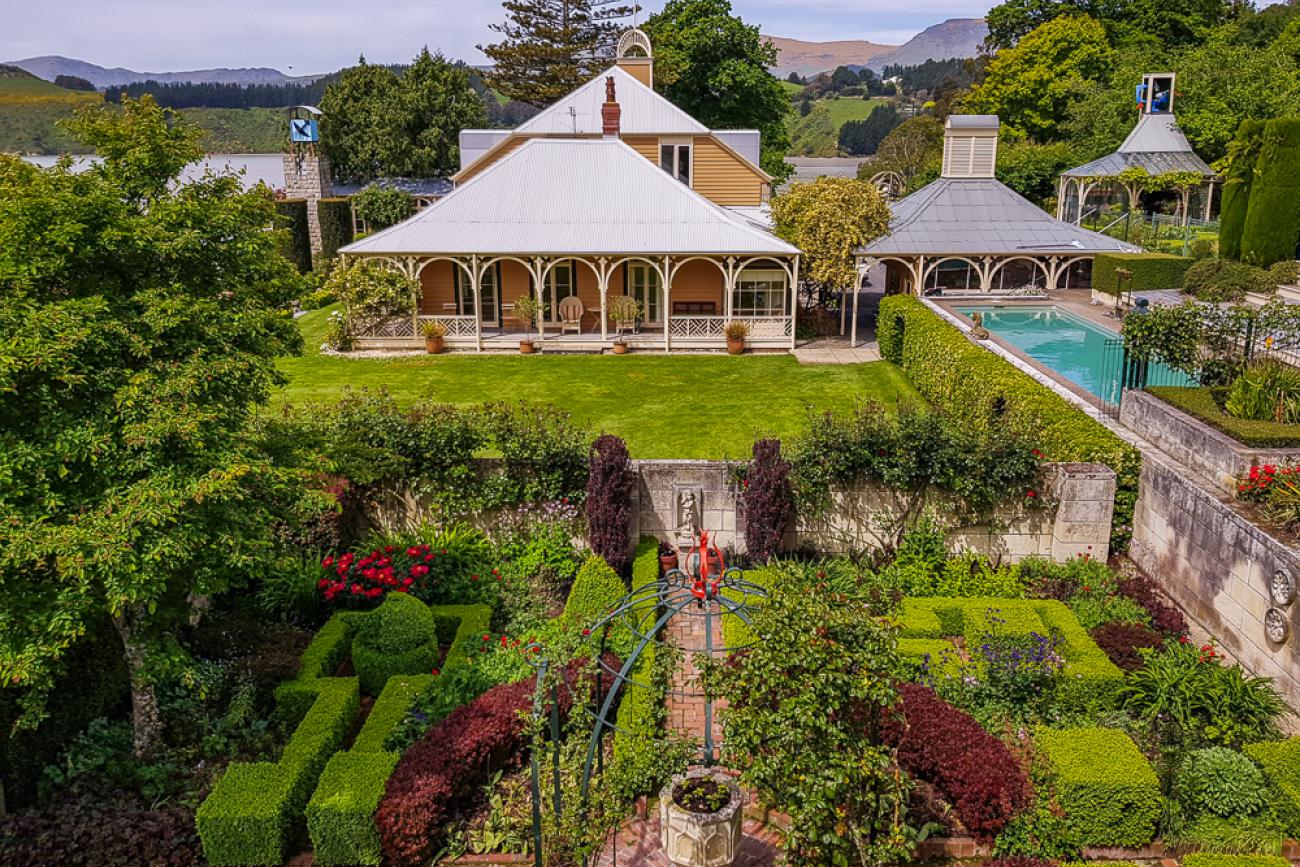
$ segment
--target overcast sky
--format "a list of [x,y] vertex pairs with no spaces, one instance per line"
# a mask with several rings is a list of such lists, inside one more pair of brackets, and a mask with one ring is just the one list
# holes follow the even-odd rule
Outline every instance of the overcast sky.
[[[158,72],[217,67],[269,66],[294,74],[323,73],[351,64],[363,53],[372,62],[407,62],[425,43],[451,57],[478,63],[485,60],[475,46],[493,41],[488,25],[504,17],[498,0],[173,0],[0,0],[0,61],[59,54],[106,66]],[[990,0],[837,0],[733,0],[734,9],[747,21],[761,25],[765,33],[808,40],[865,39],[888,44],[902,43],[925,27],[951,17],[981,17]],[[662,0],[646,0],[646,10],[661,9]]]

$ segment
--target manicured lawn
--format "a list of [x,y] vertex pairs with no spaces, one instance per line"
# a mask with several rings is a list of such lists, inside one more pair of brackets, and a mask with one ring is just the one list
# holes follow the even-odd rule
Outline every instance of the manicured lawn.
[[622,435],[636,458],[747,458],[753,441],[759,435],[791,436],[803,428],[808,409],[848,408],[858,400],[871,400],[887,405],[924,402],[898,368],[886,362],[847,366],[800,366],[792,356],[586,355],[540,357],[451,355],[376,359],[349,359],[318,355],[326,311],[315,311],[300,319],[307,345],[306,355],[280,362],[291,383],[278,395],[279,402],[335,402],[346,387],[386,388],[403,404],[425,399],[456,404],[528,400],[554,403],[597,431]]
[[841,97],[837,99],[827,99],[822,101],[826,106],[830,114],[834,126],[837,131],[848,121],[864,120],[869,116],[876,106],[889,103],[886,98],[874,97],[868,100],[861,97]]

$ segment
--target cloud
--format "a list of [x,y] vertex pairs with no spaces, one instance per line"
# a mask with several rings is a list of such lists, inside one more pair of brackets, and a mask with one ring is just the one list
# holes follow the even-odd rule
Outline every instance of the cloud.
[[[0,61],[57,53],[103,65],[158,72],[224,66],[270,66],[295,74],[327,72],[352,63],[363,53],[371,62],[406,62],[423,46],[478,64],[486,60],[475,46],[495,39],[488,25],[504,18],[498,0],[223,0],[219,2],[188,0],[67,0],[59,4],[5,0],[4,26],[0,31]],[[984,13],[986,0],[911,0],[905,10],[885,0],[732,0],[737,13],[770,34],[810,40],[859,39],[898,44],[926,27],[949,17],[976,17]],[[663,4],[651,1],[646,8],[652,11]]]

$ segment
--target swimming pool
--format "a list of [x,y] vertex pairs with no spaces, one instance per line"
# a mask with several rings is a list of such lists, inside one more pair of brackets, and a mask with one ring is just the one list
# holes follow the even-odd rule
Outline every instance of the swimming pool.
[[[1116,403],[1120,397],[1118,377],[1120,366],[1119,333],[1100,326],[1053,305],[1008,307],[981,305],[955,307],[957,311],[966,317],[977,311],[983,314],[984,328],[1036,361],[1107,403]],[[1149,381],[1165,384],[1193,384],[1189,380],[1161,365],[1151,364]]]

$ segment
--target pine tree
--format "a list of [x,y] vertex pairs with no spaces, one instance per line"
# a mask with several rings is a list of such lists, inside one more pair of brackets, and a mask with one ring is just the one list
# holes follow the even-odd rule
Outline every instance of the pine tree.
[[504,38],[501,42],[479,47],[495,64],[495,69],[484,77],[490,85],[510,98],[539,106],[554,102],[597,74],[611,57],[621,28],[617,21],[627,18],[634,10],[620,0],[504,0],[507,21],[490,27]]

